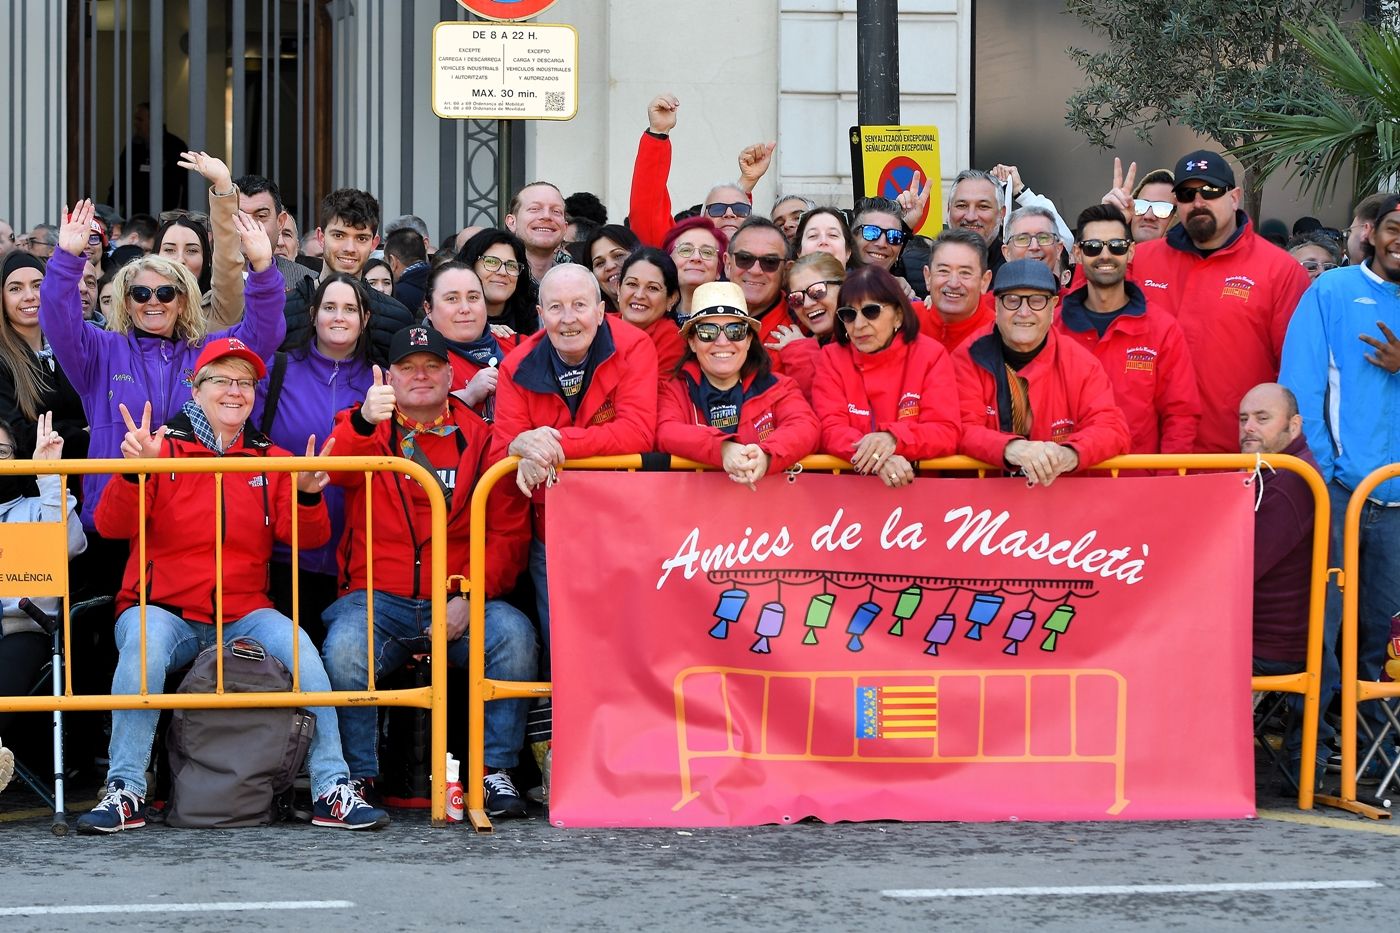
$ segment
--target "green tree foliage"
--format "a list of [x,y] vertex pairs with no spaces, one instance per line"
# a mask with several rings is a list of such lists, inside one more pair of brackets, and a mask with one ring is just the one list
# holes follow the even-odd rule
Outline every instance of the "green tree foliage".
[[[1087,31],[1106,40],[1105,51],[1068,48],[1068,54],[1084,74],[1085,82],[1067,101],[1066,124],[1099,148],[1111,148],[1120,130],[1132,130],[1141,141],[1151,143],[1153,129],[1160,124],[1180,124],[1216,141],[1223,148],[1243,152],[1260,138],[1262,126],[1253,116],[1299,112],[1316,80],[1307,70],[1307,56],[1288,24],[1333,21],[1353,5],[1352,0],[1066,0],[1066,11],[1076,16]],[[1262,156],[1248,155],[1242,158],[1246,209],[1258,217]]]
[[1290,27],[1290,32],[1307,54],[1311,81],[1304,91],[1303,106],[1295,113],[1237,114],[1238,122],[1252,121],[1264,134],[1244,143],[1236,153],[1259,164],[1261,179],[1289,165],[1303,192],[1311,192],[1318,205],[1334,196],[1339,183],[1352,168],[1349,193],[1354,200],[1383,188],[1394,189],[1400,168],[1400,35],[1357,22],[1345,31],[1332,21],[1311,29]]

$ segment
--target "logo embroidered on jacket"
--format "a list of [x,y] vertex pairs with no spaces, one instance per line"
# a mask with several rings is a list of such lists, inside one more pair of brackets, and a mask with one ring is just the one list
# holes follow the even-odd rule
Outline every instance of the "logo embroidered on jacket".
[[131,374],[127,373],[114,373],[111,378],[111,381],[116,382],[125,382],[134,383],[134,380]]
[[1248,301],[1251,291],[1255,284],[1253,280],[1243,275],[1236,275],[1225,278],[1221,298],[1230,297]]
[[1129,348],[1126,352],[1125,372],[1134,371],[1140,371],[1151,373],[1155,371],[1155,363],[1158,353],[1156,348],[1141,346]]
[[766,439],[775,429],[774,418],[772,412],[764,412],[760,417],[753,421],[752,425],[760,441]]
[[1052,438],[1061,438],[1073,433],[1075,426],[1075,420],[1066,418],[1055,420],[1051,426],[1050,433]]
[[261,474],[259,474],[250,476],[247,482],[248,486],[252,488],[262,488],[265,484],[265,477]]
[[598,425],[610,422],[616,418],[616,413],[613,401],[611,398],[605,400],[590,420],[589,425]]
[[912,418],[917,418],[920,412],[920,405],[921,397],[919,393],[906,392],[902,395],[897,406],[897,420]]

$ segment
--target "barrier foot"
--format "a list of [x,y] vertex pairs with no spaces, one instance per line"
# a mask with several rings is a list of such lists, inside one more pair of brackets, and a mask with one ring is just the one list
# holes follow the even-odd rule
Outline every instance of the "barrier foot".
[[1313,799],[1317,803],[1355,813],[1373,819],[1389,819],[1393,815],[1388,810],[1356,800],[1348,800],[1337,796],[1327,795],[1318,795]]
[[494,829],[484,809],[470,809],[467,814],[470,822],[475,830],[479,834],[494,834]]

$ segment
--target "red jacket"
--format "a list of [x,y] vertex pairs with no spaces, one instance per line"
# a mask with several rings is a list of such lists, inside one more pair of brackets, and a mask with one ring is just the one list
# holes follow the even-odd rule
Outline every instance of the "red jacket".
[[644,130],[641,137],[635,161],[629,203],[628,225],[643,245],[660,247],[666,234],[674,224],[671,202],[667,186],[671,164],[672,149],[669,136],[658,136]]
[[[399,473],[375,472],[372,499],[374,512],[373,547],[374,589],[410,599],[431,599],[431,506],[421,484]],[[457,425],[457,431],[445,436],[418,434],[415,443],[453,493],[447,520],[447,574],[469,574],[470,503],[478,478],[492,464],[490,427],[458,398],[448,398],[448,423]],[[493,598],[511,589],[525,562],[530,533],[523,508],[511,506],[510,498],[520,498],[510,477],[498,481],[487,501],[486,595]],[[337,415],[333,433],[335,456],[401,457],[404,430],[395,417],[371,426],[356,406]],[[365,479],[362,473],[332,473],[332,481],[346,488],[346,529],[339,552],[342,590],[365,590]]]
[[1240,230],[1228,244],[1204,257],[1193,246],[1183,225],[1174,226],[1165,237],[1138,245],[1129,275],[1145,292],[1151,305],[1172,314],[1180,325],[1194,365],[1203,412],[1195,446],[1197,452],[1238,452],[1238,403],[1253,385],[1277,380],[1286,328],[1298,301],[1311,282],[1295,258],[1254,233],[1244,212],[1237,212]]
[[[146,597],[148,604],[162,607],[190,622],[214,623],[216,610],[215,474],[151,473],[145,484],[146,532]],[[294,487],[289,473],[225,474],[223,481],[223,621],[232,623],[256,610],[273,607],[268,592],[268,566],[275,540],[290,544]],[[106,538],[132,540],[131,553],[115,608],[120,612],[139,603],[140,555],[138,548],[140,496],[137,481],[134,476],[107,483],[93,517],[97,531]],[[310,496],[297,493],[298,546],[308,550],[325,544],[331,536],[330,520],[320,493]],[[213,458],[217,456],[196,439],[187,416],[181,413],[169,421],[161,456],[176,458]],[[291,456],[249,425],[223,457],[262,457]]]
[[697,361],[688,362],[681,375],[664,384],[659,397],[657,447],[660,451],[718,467],[722,465],[722,444],[729,440],[744,444],[757,444],[770,458],[768,474],[780,472],[814,451],[819,439],[820,425],[793,378],[779,374],[770,374],[760,379],[751,376],[745,381],[738,430],[732,435],[710,426],[698,403],[698,389],[701,371]]
[[812,401],[812,389],[821,352],[824,345],[818,337],[807,337],[791,341],[778,350],[769,349],[770,359],[781,362],[773,369],[791,377],[796,383],[809,403]]
[[1148,304],[1141,290],[1131,282],[1124,283],[1130,300],[1126,308],[1107,328],[1102,338],[1088,316],[1085,304],[1088,285],[1064,297],[1054,327],[1060,336],[1089,350],[1102,365],[1111,383],[1115,400],[1127,419],[1132,440],[1131,453],[1192,453],[1201,412],[1195,372],[1180,327],[1172,316]]
[[657,353],[659,385],[663,385],[671,379],[676,367],[684,356],[687,346],[674,319],[664,315],[642,330],[653,342]]
[[[450,390],[454,392],[461,390],[484,368],[478,365],[464,355],[449,348],[450,363],[453,371],[453,375]],[[498,367],[518,344],[520,338],[516,336],[496,338],[503,352],[497,360]],[[483,401],[473,409],[477,414],[488,417],[489,396],[487,401]]]
[[977,309],[968,318],[952,323],[947,323],[935,307],[929,302],[915,301],[913,306],[920,323],[920,332],[939,342],[950,355],[970,336],[991,324],[995,318],[995,297],[990,291],[982,294]]
[[[1125,417],[1115,402],[1111,385],[1100,363],[1087,350],[1059,338],[1052,327],[1042,351],[1017,374],[1027,381],[1032,419],[1029,440],[1056,442],[1075,449],[1082,469],[1130,450],[1130,437]],[[991,326],[962,345],[954,357],[962,412],[962,453],[991,464],[1003,464],[1005,447],[1020,436],[1011,433],[1011,404],[999,338]]]
[[896,438],[896,453],[911,461],[950,456],[956,451],[959,435],[957,389],[951,360],[941,345],[920,334],[909,344],[897,335],[890,347],[869,356],[834,341],[822,349],[813,390],[814,406],[822,425],[821,450],[849,461],[861,437],[874,432],[888,432]]
[[[567,459],[644,453],[654,449],[658,380],[656,355],[653,343],[641,330],[610,316],[599,327],[592,347],[598,359],[574,417],[560,394],[548,354],[554,351],[543,329],[523,341],[504,363],[497,391],[492,460],[507,456],[509,446],[520,433],[543,426],[553,426],[561,432],[560,443]],[[537,520],[536,533],[542,537],[546,487],[536,488],[531,500]]]

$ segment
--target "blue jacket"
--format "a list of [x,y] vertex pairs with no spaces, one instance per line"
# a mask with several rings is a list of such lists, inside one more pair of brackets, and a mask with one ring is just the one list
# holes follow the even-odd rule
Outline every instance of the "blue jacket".
[[[338,361],[327,358],[318,351],[313,341],[307,348],[289,353],[282,386],[271,425],[263,427],[269,383],[273,366],[269,363],[269,376],[260,382],[251,423],[266,433],[275,444],[297,455],[304,454],[308,438],[314,434],[318,453],[329,437],[338,412],[362,402],[374,379],[369,365],[357,359]],[[302,549],[299,566],[304,570],[336,576],[338,572],[337,549],[344,526],[345,490],[331,483],[322,492],[330,517],[332,530],[330,542],[317,549]],[[277,541],[274,545],[273,560],[290,565],[290,547]]]
[[[1321,275],[1301,298],[1288,329],[1283,350],[1280,381],[1297,395],[1305,435],[1323,476],[1353,490],[1375,468],[1400,460],[1400,377],[1365,360],[1372,349],[1358,338],[1364,333],[1383,340],[1377,321],[1383,321],[1392,331],[1400,332],[1400,286],[1381,280],[1365,265],[1334,270]],[[1384,502],[1400,502],[1400,479],[1381,484],[1372,496]]]
[[[39,323],[61,367],[80,396],[91,430],[88,457],[121,459],[120,446],[127,430],[118,406],[124,403],[135,419],[139,418],[145,402],[152,403],[152,427],[164,424],[190,399],[194,365],[203,346],[134,332],[124,334],[101,330],[84,322],[78,284],[86,260],[58,250],[50,261],[41,288]],[[246,309],[244,320],[229,329],[209,336],[236,336],[265,359],[270,358],[285,334],[283,279],[274,264],[266,270],[250,272],[245,285]],[[93,474],[84,477],[83,524],[93,530],[93,513],[109,476]]]

